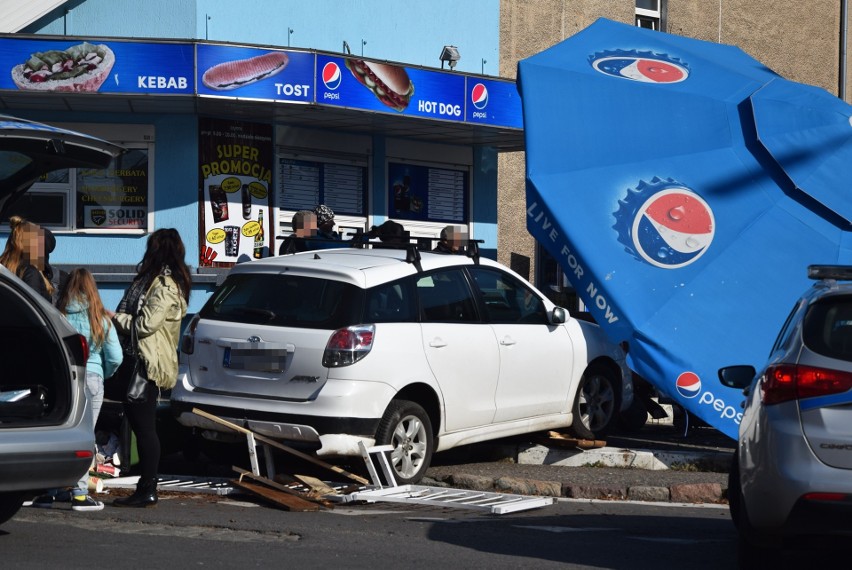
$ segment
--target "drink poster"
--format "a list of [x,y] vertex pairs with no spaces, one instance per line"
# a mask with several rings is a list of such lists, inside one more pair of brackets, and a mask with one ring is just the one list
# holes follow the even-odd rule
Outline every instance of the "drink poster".
[[273,146],[271,125],[203,118],[199,121],[199,149],[201,192],[200,203],[203,209],[200,258],[200,266],[226,267],[238,262],[265,257],[270,254],[269,207],[269,192],[272,182]]

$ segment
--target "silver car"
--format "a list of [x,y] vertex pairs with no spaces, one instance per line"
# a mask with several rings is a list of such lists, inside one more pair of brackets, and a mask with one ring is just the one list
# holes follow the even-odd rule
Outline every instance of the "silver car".
[[740,533],[745,550],[763,555],[773,552],[765,547],[779,546],[783,538],[793,536],[852,535],[852,282],[852,266],[810,266],[809,276],[818,281],[798,301],[784,324],[772,348],[768,362],[758,374],[752,366],[731,366],[719,370],[720,380],[727,386],[745,389],[746,398],[737,448],[729,478],[729,500],[731,515]]
[[[3,364],[0,373],[0,524],[16,514],[26,496],[31,497],[45,489],[73,485],[90,466],[94,451],[94,431],[84,392],[86,362],[88,351],[86,342],[55,308],[8,270],[0,266],[0,358]],[[9,206],[43,174],[52,170],[78,166],[105,168],[121,149],[109,143],[80,134],[10,117],[0,116],[0,220],[6,220]]]

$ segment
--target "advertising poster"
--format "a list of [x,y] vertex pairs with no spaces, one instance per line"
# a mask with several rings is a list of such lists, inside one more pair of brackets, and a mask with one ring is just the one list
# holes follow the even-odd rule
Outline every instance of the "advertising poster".
[[200,259],[200,266],[227,266],[237,262],[269,256],[269,193],[272,182],[273,152],[272,125],[202,118],[200,122],[199,143],[201,193],[200,202],[204,210]]
[[313,102],[314,68],[314,55],[310,53],[218,45],[198,44],[197,49],[198,58],[197,69],[197,94],[237,98],[299,102]]
[[318,54],[316,67],[317,79],[316,103],[321,104],[422,117],[463,122],[465,118],[465,79],[463,75],[431,71],[392,64],[375,62],[352,57],[343,58]]
[[192,44],[126,42],[114,40],[47,40],[2,38],[0,42],[0,89],[36,92],[183,94],[194,94],[194,52]]
[[468,207],[468,172],[461,170],[444,169],[411,164],[389,163],[388,167],[389,195],[389,216],[394,218],[420,221],[466,223]]

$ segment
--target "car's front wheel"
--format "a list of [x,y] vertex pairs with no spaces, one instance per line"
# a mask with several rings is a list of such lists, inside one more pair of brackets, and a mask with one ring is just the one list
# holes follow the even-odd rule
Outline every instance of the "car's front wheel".
[[618,382],[606,367],[597,364],[589,367],[582,377],[573,406],[573,417],[572,430],[577,437],[588,439],[595,439],[607,433],[617,419],[621,404],[620,388]]
[[389,445],[393,447],[389,459],[398,485],[414,484],[420,481],[428,468],[434,449],[434,441],[431,422],[429,416],[421,406],[413,402],[404,400],[394,400],[388,407],[379,425],[376,435],[376,445]]

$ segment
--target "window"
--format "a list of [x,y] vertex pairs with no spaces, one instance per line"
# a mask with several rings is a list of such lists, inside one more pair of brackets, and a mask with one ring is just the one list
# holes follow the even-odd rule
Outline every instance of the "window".
[[388,217],[396,219],[430,222],[456,223],[463,224],[467,222],[469,206],[469,176],[467,170],[434,167],[407,163],[388,163]]
[[547,314],[543,302],[534,292],[510,275],[494,270],[481,267],[476,267],[468,269],[483,299],[486,309],[487,316],[490,322],[504,324],[547,324]]
[[416,283],[417,292],[420,302],[420,313],[422,322],[476,322],[477,318],[474,300],[462,270],[456,270],[441,271],[419,278]]
[[[26,194],[9,207],[7,216],[18,215],[52,230],[67,231],[102,232],[147,231],[152,211],[153,173],[151,161],[153,154],[153,128],[137,125],[127,129],[138,142],[117,141],[128,150],[115,159],[104,169],[67,169],[50,172],[37,181]],[[111,126],[121,130],[121,125],[60,125],[108,140],[113,140]],[[7,218],[0,222],[4,225],[9,224]]]
[[371,323],[394,322],[412,322],[416,321],[415,311],[413,305],[413,297],[409,280],[404,280],[377,286],[367,291],[366,307],[367,311],[365,320]]
[[659,31],[664,31],[663,20],[664,4],[665,0],[636,0],[636,7],[635,11],[636,19],[636,26]]
[[332,280],[294,276],[253,273],[230,275],[199,313],[202,318],[225,322],[252,323],[275,326],[333,330],[358,323],[363,299],[363,290],[352,285]]

